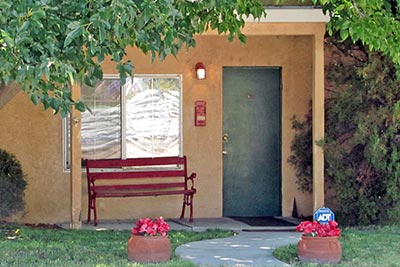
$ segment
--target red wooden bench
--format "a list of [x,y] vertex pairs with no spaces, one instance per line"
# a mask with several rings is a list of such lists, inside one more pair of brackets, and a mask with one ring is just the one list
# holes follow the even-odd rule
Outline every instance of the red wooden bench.
[[97,225],[96,198],[129,197],[153,196],[168,195],[183,195],[183,204],[180,219],[184,218],[186,205],[190,207],[190,217],[189,221],[193,222],[193,197],[196,192],[194,185],[194,179],[197,173],[192,173],[189,177],[187,174],[187,163],[186,156],[181,157],[142,158],[122,159],[112,159],[86,160],[86,165],[88,189],[88,215],[87,222],[90,223],[91,219],[91,210],[93,210],[94,216],[94,225]]

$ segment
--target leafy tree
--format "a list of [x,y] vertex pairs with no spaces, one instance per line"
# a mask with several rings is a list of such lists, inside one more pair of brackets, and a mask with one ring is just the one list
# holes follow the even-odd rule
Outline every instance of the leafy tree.
[[[17,1],[0,0],[1,23],[0,34],[0,86],[6,85],[13,81],[17,82],[35,104],[43,103],[45,109],[51,108],[56,112],[60,110],[63,117],[69,111],[71,105],[82,111],[87,107],[80,101],[73,102],[71,98],[70,86],[75,83],[93,85],[95,81],[102,78],[101,63],[107,55],[117,63],[117,68],[122,78],[132,74],[133,63],[124,59],[126,46],[134,46],[146,53],[151,53],[153,60],[158,56],[162,60],[169,54],[175,55],[183,46],[195,47],[193,36],[209,29],[215,29],[220,33],[228,33],[230,39],[237,35],[241,41],[245,41],[245,36],[239,31],[244,25],[243,15],[252,15],[257,18],[263,15],[263,7],[259,1],[245,0],[205,0],[201,1],[191,0],[85,0],[69,1],[55,0]],[[400,65],[400,49],[399,0],[299,0],[300,3],[311,3],[321,6],[332,17],[328,27],[328,33],[339,32],[342,39],[351,38],[354,42],[360,41],[372,50],[382,51],[384,55],[390,56],[396,65]],[[265,4],[288,2],[295,2],[288,0],[263,0]]]
[[100,65],[108,55],[115,63],[122,79],[133,72],[133,63],[124,58],[126,47],[133,46],[151,55],[153,60],[157,57],[162,60],[169,54],[175,55],[183,47],[195,47],[195,42],[193,36],[209,29],[215,30],[220,34],[227,33],[231,41],[236,35],[244,43],[246,37],[239,31],[244,25],[244,15],[253,15],[256,19],[264,15],[264,9],[260,1],[248,0],[121,0],[77,0],[73,1],[55,0],[0,0],[0,63],[0,84],[18,83],[35,104],[42,103],[45,109],[50,108],[64,116],[70,111],[71,104],[83,112],[87,108],[81,101],[72,101],[70,88],[73,83],[92,85],[103,75]]
[[322,6],[323,10],[329,13],[331,19],[328,25],[328,34],[339,33],[342,40],[350,39],[355,43],[359,41],[371,51],[380,51],[384,55],[389,56],[396,65],[400,66],[400,1],[398,0],[332,0],[312,0],[313,4]]
[[124,58],[126,46],[134,46],[152,55],[153,61],[157,56],[161,61],[169,54],[175,55],[183,47],[195,47],[193,36],[209,29],[228,34],[231,41],[236,35],[243,43],[246,37],[239,31],[244,25],[243,15],[252,15],[257,19],[264,14],[262,3],[267,4],[298,3],[319,5],[332,17],[328,27],[328,33],[339,32],[342,39],[350,39],[355,42],[360,41],[371,50],[381,51],[385,55],[390,56],[395,64],[400,66],[400,49],[399,0],[261,0],[176,0],[78,0],[74,1],[52,0],[0,0],[0,62],[0,88],[12,82],[17,82],[35,104],[43,103],[45,109],[50,108],[64,116],[70,111],[71,104],[82,111],[87,108],[81,101],[72,102],[70,88],[73,83],[93,85],[95,81],[102,78],[101,63],[107,55],[117,63],[117,68],[122,78],[132,74],[134,64]]

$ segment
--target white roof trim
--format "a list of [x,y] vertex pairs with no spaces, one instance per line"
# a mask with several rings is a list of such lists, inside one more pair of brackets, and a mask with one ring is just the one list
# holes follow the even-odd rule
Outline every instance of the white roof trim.
[[320,8],[284,8],[286,7],[278,8],[268,8],[268,6],[265,10],[267,15],[259,20],[251,16],[245,19],[246,22],[290,22],[294,23],[315,22],[313,23],[322,22],[326,23],[329,22],[330,18],[328,14],[325,15]]

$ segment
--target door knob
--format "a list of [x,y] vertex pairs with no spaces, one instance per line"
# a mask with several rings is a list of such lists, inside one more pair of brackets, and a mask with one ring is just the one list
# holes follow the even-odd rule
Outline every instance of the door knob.
[[227,143],[228,141],[228,137],[229,137],[227,133],[225,133],[224,135],[223,133],[222,139],[223,143]]

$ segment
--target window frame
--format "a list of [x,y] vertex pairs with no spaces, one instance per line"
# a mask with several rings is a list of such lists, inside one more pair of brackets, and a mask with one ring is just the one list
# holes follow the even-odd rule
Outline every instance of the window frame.
[[[180,83],[179,96],[179,151],[177,156],[183,156],[183,78],[182,74],[135,74],[132,79],[137,77],[162,78],[179,78]],[[63,172],[71,172],[70,159],[70,134],[69,136],[70,128],[70,113],[62,120],[62,150]],[[120,88],[121,95],[120,100],[121,107],[120,111],[121,115],[121,137],[120,141],[121,147],[121,154],[120,159],[126,159],[127,154],[126,139],[126,119],[127,115],[126,102],[126,93],[125,89],[122,85]],[[120,79],[119,74],[104,74],[102,80],[109,79]],[[82,170],[85,168],[82,164]]]

